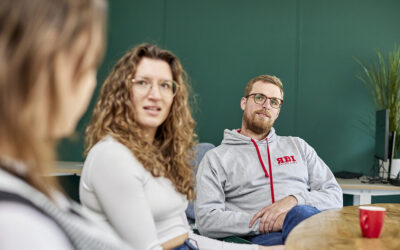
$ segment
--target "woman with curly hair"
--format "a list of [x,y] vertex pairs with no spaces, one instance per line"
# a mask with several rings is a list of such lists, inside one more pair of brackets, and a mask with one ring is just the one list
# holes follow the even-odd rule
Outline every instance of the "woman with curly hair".
[[102,87],[100,97],[94,110],[93,117],[86,131],[87,155],[82,174],[80,186],[80,198],[85,207],[97,213],[115,228],[122,238],[138,249],[197,249],[196,243],[200,249],[258,249],[257,245],[247,245],[228,243],[193,234],[190,229],[185,214],[188,201],[195,198],[193,171],[189,163],[191,152],[195,138],[194,129],[195,123],[191,115],[188,101],[189,87],[179,59],[169,51],[160,49],[154,45],[142,44],[126,53],[117,63]]
[[72,134],[79,119],[86,109],[96,84],[96,72],[104,50],[104,30],[107,4],[102,0],[0,0],[0,7],[0,231],[0,249],[118,249],[123,247],[119,238],[107,224],[93,221],[93,214],[89,214],[78,205],[70,201],[63,195],[55,178],[50,176],[53,171],[55,145],[60,138]]

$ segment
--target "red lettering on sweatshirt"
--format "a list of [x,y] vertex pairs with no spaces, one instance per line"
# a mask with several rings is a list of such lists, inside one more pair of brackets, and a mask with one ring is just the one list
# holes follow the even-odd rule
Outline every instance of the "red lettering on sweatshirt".
[[277,158],[276,158],[278,165],[288,164],[292,164],[297,162],[296,161],[293,155],[291,156],[285,156]]

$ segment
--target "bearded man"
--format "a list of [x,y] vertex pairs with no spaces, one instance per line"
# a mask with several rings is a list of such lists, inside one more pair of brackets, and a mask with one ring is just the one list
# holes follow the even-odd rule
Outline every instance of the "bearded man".
[[221,145],[207,152],[199,167],[196,178],[197,198],[195,204],[196,224],[201,234],[209,237],[220,238],[234,235],[243,237],[254,243],[267,246],[284,244],[289,232],[301,221],[323,210],[343,207],[343,197],[341,189],[329,168],[318,156],[314,149],[303,140],[297,137],[283,136],[278,136],[273,127],[274,122],[278,118],[283,101],[283,85],[278,77],[266,75],[261,75],[250,80],[245,89],[244,96],[241,100],[241,107],[243,111],[242,125],[241,129],[224,130],[224,138]]

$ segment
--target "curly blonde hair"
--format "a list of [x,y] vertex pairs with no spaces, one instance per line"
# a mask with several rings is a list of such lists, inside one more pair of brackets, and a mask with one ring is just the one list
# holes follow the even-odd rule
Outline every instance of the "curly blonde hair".
[[[127,147],[154,177],[163,176],[171,180],[176,190],[186,196],[189,201],[194,199],[194,181],[193,168],[188,164],[193,155],[193,149],[195,138],[194,129],[195,123],[190,110],[188,99],[190,88],[187,81],[187,76],[178,58],[168,50],[163,50],[154,45],[148,44],[141,44],[127,52],[116,64],[101,88],[100,96],[94,109],[92,118],[86,130],[86,141],[87,147],[84,154],[86,155],[93,146],[107,135],[111,135],[115,139]],[[141,133],[141,129],[135,119],[132,105],[132,82],[139,63],[143,58],[158,59],[167,62],[171,69],[174,81],[179,85],[170,110],[166,120],[158,127],[153,144],[148,143]]]

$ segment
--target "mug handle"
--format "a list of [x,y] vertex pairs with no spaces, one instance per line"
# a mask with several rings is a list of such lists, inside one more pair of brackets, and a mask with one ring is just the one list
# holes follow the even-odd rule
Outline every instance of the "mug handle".
[[361,224],[364,230],[368,229],[368,224],[366,223],[368,219],[368,215],[366,214],[362,216],[361,219],[362,223]]

